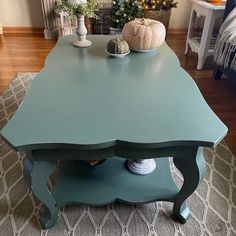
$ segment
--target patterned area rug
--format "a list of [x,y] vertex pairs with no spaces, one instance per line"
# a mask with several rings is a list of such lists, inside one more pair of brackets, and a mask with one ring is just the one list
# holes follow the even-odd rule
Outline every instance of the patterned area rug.
[[[207,165],[207,175],[197,190],[190,198],[188,202],[192,217],[186,224],[182,225],[171,220],[172,204],[170,203],[159,202],[137,206],[133,206],[116,203],[100,207],[76,206],[67,206],[60,210],[59,222],[51,230],[41,230],[37,217],[39,210],[42,205],[33,195],[24,182],[22,172],[24,153],[17,153],[13,150],[0,138],[0,236],[22,235],[37,236],[35,235],[48,236],[54,235],[57,236],[75,236],[79,235],[86,236],[169,236],[207,236],[211,235],[218,236],[236,236],[236,159],[224,142],[220,143],[215,149],[205,149],[205,157]],[[22,100],[29,85],[35,74],[29,73],[25,74],[19,73],[16,79],[12,81],[8,90],[4,92],[0,98],[0,129],[4,126],[9,118],[13,115]],[[182,177],[172,164],[172,171],[177,184],[181,185],[182,181]]]

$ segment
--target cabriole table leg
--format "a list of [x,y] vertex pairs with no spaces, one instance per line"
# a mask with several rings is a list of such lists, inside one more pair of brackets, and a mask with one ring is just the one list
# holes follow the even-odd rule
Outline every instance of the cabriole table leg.
[[173,160],[175,165],[180,171],[183,176],[184,180],[182,187],[176,197],[174,203],[173,216],[181,223],[185,223],[189,217],[190,215],[189,210],[186,206],[186,200],[196,189],[205,175],[206,170],[205,161],[203,155],[203,149],[202,147],[196,148],[194,147],[191,152],[183,156],[179,157],[174,157]]
[[57,161],[40,161],[34,160],[34,159],[31,153],[28,153],[27,157],[24,163],[24,177],[25,181],[34,194],[44,205],[44,209],[42,212],[41,210],[40,219],[41,224],[44,229],[47,229],[55,225],[56,222],[58,217],[58,207],[55,200],[52,195],[51,192],[48,187],[47,183],[49,179],[49,177],[57,167]]

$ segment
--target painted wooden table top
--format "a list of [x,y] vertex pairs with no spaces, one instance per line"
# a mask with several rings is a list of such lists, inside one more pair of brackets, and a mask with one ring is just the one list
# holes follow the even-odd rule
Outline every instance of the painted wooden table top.
[[88,37],[94,43],[88,48],[76,48],[71,45],[76,40],[76,36],[67,36],[59,38],[57,45],[48,56],[44,67],[36,77],[32,83],[23,102],[15,114],[8,123],[1,131],[1,135],[17,150],[29,150],[54,147],[93,149],[119,145],[132,145],[145,148],[188,145],[197,146],[214,146],[227,134],[227,127],[223,124],[206,103],[193,79],[180,66],[179,60],[165,42],[158,50],[147,53],[132,52],[123,59],[112,58],[105,54],[106,43],[112,38],[110,36],[94,35]]

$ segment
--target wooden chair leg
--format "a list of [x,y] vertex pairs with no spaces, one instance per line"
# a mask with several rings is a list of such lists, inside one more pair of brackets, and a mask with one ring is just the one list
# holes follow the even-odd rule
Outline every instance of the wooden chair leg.
[[222,79],[221,78],[223,73],[222,72],[222,71],[217,68],[214,70],[213,78],[216,80]]

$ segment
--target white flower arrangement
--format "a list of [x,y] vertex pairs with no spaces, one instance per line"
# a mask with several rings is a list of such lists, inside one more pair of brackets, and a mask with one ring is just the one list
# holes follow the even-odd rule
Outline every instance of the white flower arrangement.
[[96,11],[98,11],[98,5],[97,0],[60,0],[59,4],[55,7],[58,9],[69,14],[70,16],[79,14],[85,16],[97,18]]

